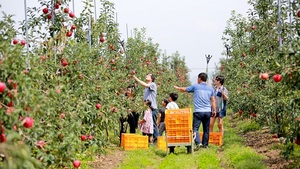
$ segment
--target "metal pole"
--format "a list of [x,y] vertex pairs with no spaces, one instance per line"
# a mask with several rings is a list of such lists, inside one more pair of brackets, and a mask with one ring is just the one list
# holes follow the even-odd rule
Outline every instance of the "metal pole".
[[94,6],[95,18],[95,22],[97,19],[97,8],[96,10],[97,7],[96,0],[94,0]]
[[128,24],[126,22],[126,29],[127,39],[128,41]]
[[90,48],[91,48],[91,15],[89,15],[88,29],[88,40]]
[[[72,2],[73,13],[75,14],[75,4],[74,0]],[[75,39],[76,30],[77,29],[73,30],[73,36]]]
[[25,17],[25,21],[26,35],[26,47],[27,53],[26,51],[27,59],[27,69],[30,70],[30,66],[29,51],[29,47],[28,32],[28,26],[27,11],[27,5],[26,0],[24,0],[24,5]]
[[[53,24],[51,26],[53,27],[55,23],[55,16],[54,12],[55,14],[54,8],[52,8],[51,14],[52,16],[51,23]],[[54,50],[53,48],[54,52],[54,60],[56,66],[56,59],[57,61],[56,54],[56,41],[54,38],[53,40],[54,45],[53,43]],[[51,36],[53,39],[55,35],[54,32],[53,28],[51,31]],[[53,7],[54,5],[54,0],[51,1],[51,6]]]
[[279,36],[278,34],[279,38],[279,49],[281,52],[282,48],[282,40],[281,33],[282,29],[281,14],[281,0],[278,0],[278,22],[279,28],[278,32]]
[[118,16],[116,11],[116,23],[118,23]]
[[74,0],[72,2],[73,13],[75,13],[75,5]]
[[289,34],[290,38],[289,36],[290,40],[292,40],[292,11],[291,7],[292,9],[291,4],[291,0],[288,0],[289,10],[289,20],[290,32],[290,36]]

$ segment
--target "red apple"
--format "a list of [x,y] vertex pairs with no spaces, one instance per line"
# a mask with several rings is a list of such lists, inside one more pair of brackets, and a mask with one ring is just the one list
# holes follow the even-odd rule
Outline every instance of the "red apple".
[[250,28],[253,30],[255,30],[255,26],[254,25]]
[[13,107],[14,106],[14,102],[12,101],[10,101],[7,106],[9,107]]
[[0,93],[3,93],[6,89],[6,84],[2,82],[0,82]]
[[43,8],[43,10],[42,10],[44,14],[47,14],[49,12],[48,8]]
[[112,59],[111,58],[110,63],[114,63],[115,61],[116,60]]
[[87,140],[87,136],[85,135],[81,135],[81,140],[83,141]]
[[27,128],[31,128],[32,127],[34,123],[34,119],[32,118],[27,117],[24,119],[24,123],[23,126]]
[[50,12],[47,16],[48,21],[49,20],[52,19],[52,14]]
[[14,46],[15,45],[19,43],[19,40],[18,39],[14,39],[13,42]]
[[45,56],[41,56],[41,60],[44,61],[45,61],[47,57]]
[[260,76],[261,79],[266,80],[269,78],[269,74],[267,73],[262,73]]
[[0,136],[0,143],[5,143],[7,139],[6,138],[5,134],[3,132]]
[[135,69],[134,71],[133,69],[131,72],[131,75],[135,75],[136,73]]
[[91,136],[90,134],[88,137],[89,140],[92,140],[93,138],[92,134]]
[[39,149],[43,148],[47,145],[46,144],[44,141],[40,140],[36,143],[36,144]]
[[296,13],[297,17],[300,18],[300,9],[298,9]]
[[73,18],[75,17],[75,14],[72,12],[70,12],[69,15],[72,19]]
[[74,26],[73,24],[71,27],[71,30],[75,30],[76,28],[75,24]]
[[63,119],[65,118],[66,114],[65,113],[61,113],[59,117]]
[[69,13],[69,8],[64,8],[63,12],[64,10],[64,13]]
[[61,64],[62,64],[62,66],[66,67],[68,64],[69,63],[65,60],[63,60]]
[[246,57],[246,54],[244,53],[242,53],[242,57]]
[[81,163],[79,160],[75,160],[73,163],[73,165],[75,168],[79,168],[81,164]]
[[27,70],[23,70],[23,73],[26,74],[29,72]]
[[21,40],[21,45],[24,46],[25,46],[26,42],[25,40]]
[[68,31],[66,34],[67,37],[71,37],[72,35],[72,31]]
[[105,37],[101,37],[100,40],[100,42],[104,43],[103,42],[105,41]]
[[78,76],[79,79],[83,79],[83,74],[81,72]]
[[54,6],[55,9],[59,9],[60,6],[57,2]]
[[273,76],[273,80],[276,82],[280,82],[282,79],[282,75],[280,74],[276,74]]
[[109,45],[109,48],[112,50],[114,50],[114,46],[113,45]]
[[101,104],[97,103],[96,105],[96,109],[99,109],[97,110],[101,109]]

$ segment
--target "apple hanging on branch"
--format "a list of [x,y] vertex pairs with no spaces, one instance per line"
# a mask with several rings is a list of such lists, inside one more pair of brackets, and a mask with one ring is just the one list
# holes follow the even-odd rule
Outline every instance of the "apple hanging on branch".
[[2,82],[0,82],[0,93],[3,93],[6,89],[6,84]]
[[261,79],[266,80],[269,78],[269,74],[267,73],[262,73],[260,76]]
[[276,82],[280,82],[282,79],[282,75],[280,74],[276,74],[273,76],[273,80]]

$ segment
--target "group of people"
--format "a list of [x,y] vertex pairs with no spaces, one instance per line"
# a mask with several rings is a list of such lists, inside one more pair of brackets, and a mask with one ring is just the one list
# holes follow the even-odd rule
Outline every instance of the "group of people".
[[[208,78],[207,73],[200,73],[198,76],[197,84],[192,85],[187,87],[182,87],[174,86],[174,88],[180,92],[184,92],[193,93],[194,110],[193,115],[193,125],[194,139],[196,146],[195,150],[198,150],[200,147],[207,148],[209,140],[209,132],[213,130],[214,124],[216,119],[218,119],[218,127],[220,132],[224,133],[223,123],[222,119],[226,116],[226,108],[228,97],[228,91],[223,85],[225,81],[224,76],[218,75],[214,80],[215,87],[209,86],[206,82]],[[138,125],[140,128],[143,135],[147,135],[149,139],[149,143],[152,144],[157,142],[157,137],[162,135],[165,130],[165,126],[164,122],[166,109],[179,109],[179,108],[176,102],[178,98],[178,94],[174,92],[170,93],[169,98],[162,100],[162,108],[158,110],[158,106],[156,101],[157,91],[157,87],[155,81],[155,76],[150,73],[146,75],[145,82],[133,75],[134,80],[144,87],[144,94],[143,98],[145,105],[143,114],[141,120],[139,120],[137,125],[135,124],[129,127],[134,128]],[[201,143],[200,139],[199,132],[198,132],[201,122],[203,127],[203,138]],[[174,151],[174,147],[170,148],[170,152]],[[136,113],[135,113],[130,116],[136,116]]]

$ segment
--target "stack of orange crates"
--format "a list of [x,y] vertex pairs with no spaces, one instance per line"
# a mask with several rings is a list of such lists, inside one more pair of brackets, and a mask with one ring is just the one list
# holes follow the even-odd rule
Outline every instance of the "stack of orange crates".
[[191,133],[192,127],[192,115],[190,107],[185,109],[178,109],[166,110],[165,116],[166,134],[167,139],[167,143],[191,143],[192,141],[192,137]]
[[147,149],[148,147],[148,136],[143,136],[136,134],[122,133],[121,138],[121,146],[124,150],[128,150],[143,149]]
[[[223,143],[222,133],[220,132],[210,132],[209,137],[209,144],[220,145],[224,144]],[[200,136],[201,141],[202,140],[203,134],[203,132],[199,132]]]

